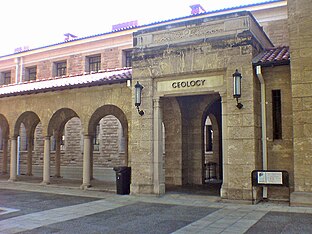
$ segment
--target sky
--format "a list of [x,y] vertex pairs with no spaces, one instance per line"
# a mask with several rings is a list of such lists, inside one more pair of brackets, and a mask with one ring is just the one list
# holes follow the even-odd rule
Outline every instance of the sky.
[[142,25],[156,22],[191,15],[191,10],[190,5],[199,4],[207,11],[216,10],[231,7],[268,1],[266,0],[159,0],[155,1],[141,0],[89,0],[85,1],[75,0],[0,0],[0,7],[1,11],[0,16],[0,56],[6,55],[14,53],[16,48],[27,48],[32,49],[61,42],[65,39],[64,33],[70,33],[79,37],[85,37],[112,31],[112,25],[137,20],[139,25]]

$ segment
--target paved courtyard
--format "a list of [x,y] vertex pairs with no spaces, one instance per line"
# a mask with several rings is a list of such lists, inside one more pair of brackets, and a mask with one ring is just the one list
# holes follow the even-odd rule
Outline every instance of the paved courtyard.
[[98,191],[84,191],[77,189],[54,186],[45,186],[19,182],[13,183],[1,180],[0,185],[0,233],[73,233],[77,234],[82,233],[195,233],[312,233],[312,208],[296,207],[290,207],[286,204],[279,204],[265,203],[254,205],[248,204],[226,203],[220,202],[218,197],[198,195],[193,195],[182,193],[171,193],[161,197],[149,196],[139,196],[117,195],[113,193]]

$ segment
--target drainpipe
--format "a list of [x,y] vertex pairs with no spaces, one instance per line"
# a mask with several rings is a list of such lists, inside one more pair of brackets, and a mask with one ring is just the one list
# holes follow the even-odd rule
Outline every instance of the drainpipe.
[[[267,170],[268,169],[267,150],[267,133],[266,112],[266,99],[265,84],[261,69],[261,66],[257,66],[256,69],[256,74],[260,82],[261,88],[261,119],[262,139],[262,156],[263,170]],[[264,186],[263,189],[263,198],[266,199],[267,199],[267,187]]]

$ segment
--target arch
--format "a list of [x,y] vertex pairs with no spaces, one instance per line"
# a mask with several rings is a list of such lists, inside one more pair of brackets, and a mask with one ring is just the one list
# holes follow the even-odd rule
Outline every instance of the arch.
[[1,114],[0,115],[0,127],[2,130],[2,137],[8,137],[9,135],[9,125],[7,120],[5,116]]
[[[92,145],[92,150],[91,154],[93,159],[91,163],[91,174],[93,174],[93,170],[95,170],[94,175],[100,178],[100,175],[104,175],[108,172],[102,169],[106,169],[109,164],[109,167],[120,166],[128,166],[130,161],[128,157],[128,122],[125,114],[119,107],[112,105],[105,105],[100,107],[94,112],[89,121],[88,128],[85,134],[91,136],[95,141],[95,136],[97,129],[101,131],[104,130],[101,134],[102,137],[101,142],[104,144],[96,150],[98,151],[94,151],[95,147],[94,141]],[[118,147],[114,149],[117,150],[107,148],[107,143],[108,135],[105,136],[105,134],[110,134],[113,132],[117,133],[117,138],[113,137],[119,143],[115,143],[113,138],[111,143]],[[107,160],[104,164],[102,160],[106,157],[110,157],[109,154],[114,154],[119,156]],[[110,125],[105,124],[106,120],[112,123],[110,131],[106,128]],[[119,133],[123,133],[121,138],[118,134]],[[117,125],[113,124],[116,120]],[[103,119],[103,125],[100,123]]]
[[202,138],[203,146],[205,145],[205,124],[208,117],[211,121],[211,125],[213,132],[213,138],[211,154],[207,157],[205,148],[203,147],[203,161],[205,166],[206,171],[203,174],[203,180],[206,184],[210,176],[208,170],[209,165],[208,164],[212,163],[216,163],[216,168],[214,169],[215,173],[215,179],[222,181],[223,177],[222,174],[223,170],[222,147],[222,130],[221,117],[222,113],[221,104],[221,96],[218,95],[206,108],[202,116],[202,127],[203,125]]
[[27,133],[33,133],[37,125],[40,121],[40,120],[39,116],[35,113],[31,111],[26,111],[19,116],[15,124],[14,129],[14,137],[17,137],[19,134],[21,123],[23,123],[26,129]]
[[76,117],[80,118],[77,113],[73,110],[68,108],[64,108],[57,110],[52,116],[49,122],[47,132],[48,136],[52,136],[53,135],[53,131],[61,131],[64,127],[67,122],[74,117]]
[[119,107],[112,105],[105,105],[103,106],[98,108],[93,114],[90,119],[87,131],[88,135],[93,135],[95,131],[97,124],[101,119],[108,115],[112,115],[116,117],[120,122],[124,131],[124,135],[127,136],[128,134],[128,122],[125,114]]

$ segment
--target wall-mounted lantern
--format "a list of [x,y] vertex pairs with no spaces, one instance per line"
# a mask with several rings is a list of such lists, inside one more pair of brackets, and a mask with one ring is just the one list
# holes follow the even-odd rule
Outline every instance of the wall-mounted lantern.
[[233,97],[236,98],[237,104],[238,105],[236,105],[238,109],[241,109],[243,107],[243,103],[242,105],[238,100],[241,96],[241,81],[242,77],[241,72],[240,74],[236,68],[235,74],[234,72],[233,77]]
[[144,115],[144,111],[139,108],[141,104],[142,91],[143,87],[138,81],[137,82],[134,87],[135,87],[135,105],[138,111],[138,113],[142,116]]

